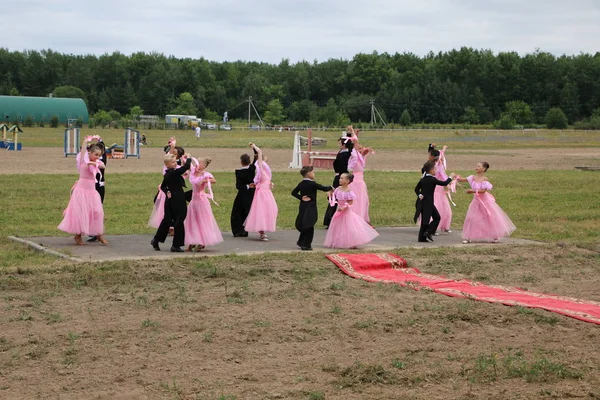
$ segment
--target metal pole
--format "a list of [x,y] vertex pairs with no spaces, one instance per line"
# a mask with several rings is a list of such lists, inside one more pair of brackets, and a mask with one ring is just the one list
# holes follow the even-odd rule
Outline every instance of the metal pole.
[[248,103],[249,103],[248,108],[248,127],[250,127],[251,108],[252,100],[252,96],[249,96]]

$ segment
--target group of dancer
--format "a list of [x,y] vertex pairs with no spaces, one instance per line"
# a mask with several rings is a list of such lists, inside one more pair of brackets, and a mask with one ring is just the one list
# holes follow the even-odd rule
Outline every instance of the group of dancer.
[[[358,136],[359,131],[349,125],[338,141],[339,150],[333,163],[335,175],[331,187],[316,183],[314,167],[306,166],[301,169],[302,179],[290,194],[300,201],[295,226],[300,233],[296,244],[302,250],[312,250],[315,226],[318,220],[317,191],[327,192],[328,203],[323,222],[327,229],[323,246],[333,248],[354,248],[371,242],[379,235],[370,223],[368,190],[364,178],[366,159],[373,149],[361,145]],[[211,162],[211,157],[193,158],[171,138],[165,149],[162,183],[158,187],[148,225],[157,229],[151,241],[152,247],[158,251],[169,235],[174,235],[170,252],[199,251],[223,242],[223,236],[212,211],[211,202],[215,203],[212,186],[217,181],[207,169]],[[474,196],[468,210],[463,229],[463,243],[474,241],[498,241],[501,237],[510,235],[516,228],[489,192],[493,188],[485,176],[489,163],[478,162],[475,175],[464,178],[454,174],[446,175],[446,146],[440,151],[433,143],[429,147],[429,158],[422,168],[422,177],[415,188],[417,195],[415,221],[420,219],[419,242],[434,242],[433,236],[450,231],[452,218],[451,195],[459,184],[467,181],[471,188],[466,191]],[[257,234],[260,241],[269,241],[267,233],[276,232],[278,207],[272,192],[272,173],[262,149],[250,142],[255,157],[245,154],[240,156],[241,167],[235,171],[237,192],[231,212],[231,229],[234,237],[249,237],[249,232]],[[88,240],[108,244],[104,236],[103,212],[105,157],[102,140],[97,136],[87,136],[77,159],[79,179],[74,186],[59,229],[74,234],[76,244],[83,244],[82,234],[91,235]],[[186,191],[186,178],[193,188]]]
[[446,145],[441,150],[437,150],[435,144],[429,144],[428,159],[421,171],[423,176],[414,189],[417,196],[415,218],[415,222],[420,219],[420,229],[418,235],[418,242],[435,242],[433,237],[441,232],[451,233],[452,211],[450,203],[456,206],[452,200],[451,193],[456,191],[456,187],[459,182],[467,182],[470,187],[465,192],[474,196],[467,211],[462,231],[463,245],[473,241],[482,242],[497,242],[502,237],[508,236],[517,229],[510,219],[496,202],[494,197],[490,192],[493,187],[485,175],[490,166],[488,162],[480,162],[476,164],[475,174],[464,178],[453,173],[448,176],[446,172]]

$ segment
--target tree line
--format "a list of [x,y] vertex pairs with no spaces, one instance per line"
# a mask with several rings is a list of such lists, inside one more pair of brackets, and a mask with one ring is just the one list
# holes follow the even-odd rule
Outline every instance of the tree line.
[[106,112],[129,114],[132,108],[147,114],[163,115],[171,113],[192,114],[204,117],[219,118],[226,110],[230,119],[247,118],[250,95],[256,109],[268,122],[307,121],[333,125],[370,121],[372,100],[385,121],[403,124],[418,123],[496,124],[501,127],[513,124],[545,124],[549,116],[586,127],[600,122],[600,53],[556,56],[541,50],[522,56],[515,52],[494,52],[463,47],[457,50],[428,54],[422,57],[409,53],[357,54],[351,59],[291,63],[285,58],[277,65],[259,62],[215,62],[204,59],[178,58],[157,53],[135,53],[129,56],[116,52],[99,56],[64,54],[50,50],[12,51],[0,47],[0,94],[33,96],[80,97],[85,100],[91,113]]

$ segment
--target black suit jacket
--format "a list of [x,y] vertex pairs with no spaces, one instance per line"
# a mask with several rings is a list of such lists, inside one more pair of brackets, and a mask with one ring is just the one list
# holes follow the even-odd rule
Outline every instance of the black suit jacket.
[[416,209],[414,220],[416,221],[418,217],[421,213],[426,214],[430,216],[434,206],[434,194],[436,186],[446,186],[453,180],[449,178],[445,181],[441,181],[430,175],[425,175],[417,184],[414,190],[417,195],[422,194],[423,198],[422,200],[418,199],[415,205]]
[[[318,218],[317,203],[317,190],[326,191],[332,190],[332,186],[323,186],[312,180],[303,179],[290,194],[300,200],[299,211],[296,221],[296,229],[301,230],[306,229],[314,226]],[[308,196],[311,200],[307,202],[302,200],[302,196]]]
[[190,169],[192,158],[188,158],[185,164],[179,168],[171,168],[167,170],[163,178],[163,181],[161,185],[161,189],[165,194],[169,191],[172,197],[175,196],[183,195],[183,188],[186,187],[184,179],[182,175]]
[[239,169],[235,170],[236,182],[236,189],[241,192],[246,192],[250,191],[254,192],[253,188],[246,187],[253,182],[256,170],[256,168],[252,163],[249,168],[243,169]]
[[349,150],[345,149],[346,150],[340,150],[336,156],[336,158],[333,163],[334,172],[336,173],[333,183],[334,188],[339,186],[339,178],[342,173],[348,173],[348,163],[350,159],[351,153]]

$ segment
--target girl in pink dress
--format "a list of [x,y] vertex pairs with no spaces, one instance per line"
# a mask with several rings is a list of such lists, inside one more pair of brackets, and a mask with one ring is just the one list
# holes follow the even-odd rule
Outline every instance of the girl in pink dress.
[[477,164],[475,171],[477,175],[464,178],[458,177],[457,180],[461,182],[468,182],[471,188],[466,193],[475,195],[469,206],[463,227],[462,237],[465,244],[474,241],[480,241],[497,242],[500,237],[508,236],[517,229],[510,219],[497,204],[493,196],[489,192],[493,187],[484,175],[489,167],[488,162],[482,162]]
[[188,246],[188,251],[192,251],[194,248],[198,251],[203,249],[207,246],[213,246],[224,241],[220,230],[212,211],[209,199],[213,200],[212,185],[216,182],[213,175],[205,170],[212,160],[209,156],[199,160],[193,159],[189,180],[193,187],[192,198],[188,206],[188,210],[186,218],[184,222],[185,232],[185,245]]
[[268,238],[265,232],[275,232],[278,213],[278,207],[271,190],[271,171],[261,150],[254,144],[250,142],[250,146],[256,151],[257,159],[256,164],[256,171],[254,181],[256,189],[248,216],[244,224],[246,231],[251,232],[258,232],[262,241],[267,241]]
[[[447,190],[449,190],[450,185],[445,187],[441,186],[436,186],[434,194],[434,204],[439,213],[441,218],[436,235],[437,235],[439,231],[444,232],[451,233],[452,210],[450,204],[449,198],[447,196]],[[436,162],[436,172],[435,176],[438,180],[443,181],[447,180],[448,176],[446,172],[446,165],[445,152],[448,146],[444,146],[440,152]]]
[[353,205],[357,195],[348,187],[353,180],[353,174],[343,173],[339,179],[340,186],[334,190],[334,195],[338,205],[337,210],[332,219],[326,234],[324,246],[332,248],[353,248],[370,242],[378,236],[378,233],[360,216],[353,211]]
[[83,245],[82,234],[93,236],[97,236],[98,241],[104,245],[109,244],[104,237],[104,213],[100,195],[96,189],[96,174],[99,174],[99,169],[104,168],[104,164],[99,159],[101,156],[101,149],[95,145],[91,145],[88,152],[87,146],[90,141],[98,138],[89,136],[84,140],[80,153],[77,157],[77,167],[79,171],[79,178],[72,190],[71,196],[67,207],[63,213],[64,216],[62,222],[58,225],[58,229],[75,235],[74,239],[77,245]]
[[352,191],[356,194],[356,198],[353,203],[353,211],[364,219],[370,225],[369,208],[370,203],[369,200],[367,186],[364,180],[364,171],[366,163],[366,157],[371,151],[371,149],[360,145],[358,142],[358,138],[352,126],[348,126],[347,131],[355,144],[352,150],[348,165],[348,170],[352,171],[354,178],[352,182],[349,186]]

